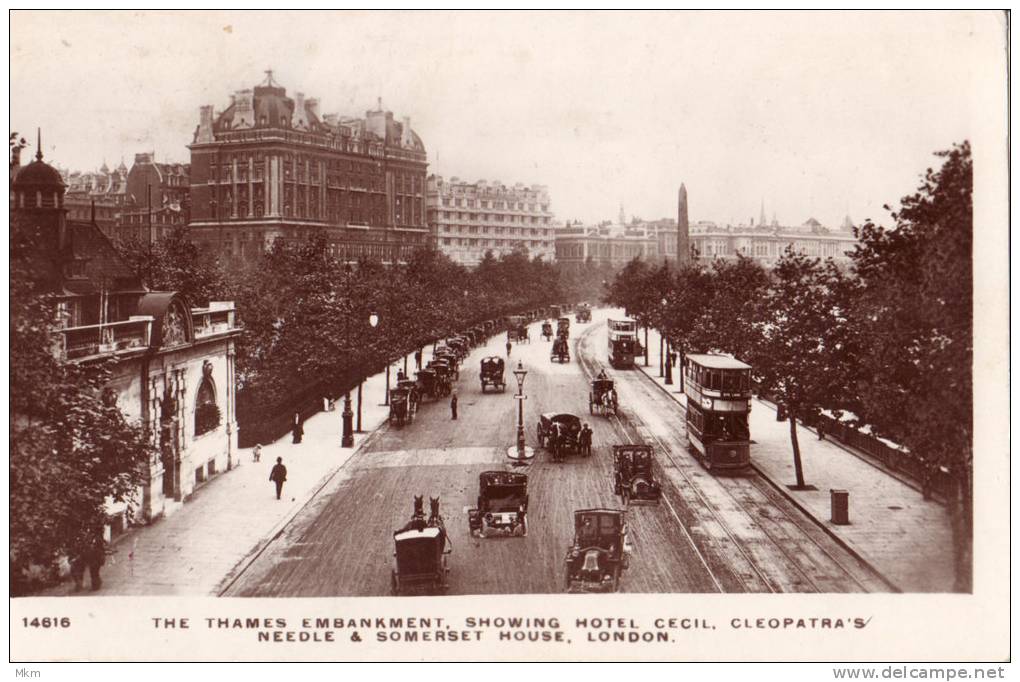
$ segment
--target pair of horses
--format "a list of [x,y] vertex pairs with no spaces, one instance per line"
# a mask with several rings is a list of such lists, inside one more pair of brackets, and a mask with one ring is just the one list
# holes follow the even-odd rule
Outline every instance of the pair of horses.
[[440,497],[430,497],[430,515],[426,517],[424,511],[424,495],[415,495],[413,505],[413,513],[409,522],[402,528],[396,532],[399,533],[410,530],[422,530],[427,527],[437,527],[445,531],[444,519],[440,513]]

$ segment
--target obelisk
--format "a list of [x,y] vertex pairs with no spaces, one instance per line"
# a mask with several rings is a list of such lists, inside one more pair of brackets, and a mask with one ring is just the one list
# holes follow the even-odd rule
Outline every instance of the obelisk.
[[687,192],[684,184],[682,183],[678,192],[677,244],[677,264],[680,265],[690,263],[691,258],[689,238],[689,226],[688,211]]

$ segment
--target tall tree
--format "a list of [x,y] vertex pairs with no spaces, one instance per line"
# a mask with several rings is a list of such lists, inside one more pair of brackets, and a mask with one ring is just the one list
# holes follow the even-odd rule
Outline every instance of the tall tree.
[[952,518],[956,565],[956,588],[962,592],[972,590],[973,346],[972,197],[973,169],[969,142],[964,142],[936,155],[943,161],[940,170],[927,169],[918,191],[902,199],[900,211],[890,213],[896,225],[890,230],[867,221],[858,232],[860,244],[853,256],[862,287],[854,309],[855,317],[866,322],[861,337],[860,385],[862,417],[878,432],[906,446],[924,464],[927,494],[931,477],[946,471],[955,485],[947,505]]
[[35,581],[53,578],[59,556],[71,554],[106,522],[106,500],[133,503],[131,495],[143,479],[145,466],[155,454],[141,425],[128,422],[105,388],[110,376],[109,366],[60,362],[54,353],[55,303],[31,287],[31,274],[21,271],[12,257],[10,321],[11,362],[10,495],[10,586],[12,594],[24,593]]
[[230,293],[225,272],[216,258],[203,251],[187,238],[187,228],[179,227],[157,240],[150,246],[147,242],[134,238],[115,240],[114,245],[121,257],[146,284],[151,290],[179,292],[184,295],[193,306],[206,306],[210,300],[223,300]]
[[771,284],[761,298],[756,328],[758,335],[747,355],[762,392],[774,395],[788,417],[797,487],[805,487],[805,481],[797,430],[798,420],[812,417],[833,398],[833,371],[847,361],[844,356],[847,346],[842,336],[846,304],[838,298],[843,291],[841,270],[830,260],[823,264],[819,259],[806,257],[788,247],[772,272]]

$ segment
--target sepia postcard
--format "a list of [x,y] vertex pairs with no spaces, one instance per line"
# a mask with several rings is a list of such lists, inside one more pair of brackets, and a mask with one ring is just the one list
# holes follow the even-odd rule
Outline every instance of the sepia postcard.
[[1008,11],[498,11],[13,11],[9,12],[10,662],[157,661],[1009,661]]

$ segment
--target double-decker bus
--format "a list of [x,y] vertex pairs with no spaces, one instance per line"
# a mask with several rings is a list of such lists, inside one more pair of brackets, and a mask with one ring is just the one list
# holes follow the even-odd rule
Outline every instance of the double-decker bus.
[[750,366],[730,357],[708,354],[688,354],[685,358],[687,364],[685,369],[687,405],[686,424],[691,450],[707,469],[743,469],[750,465],[750,440],[748,420],[751,407]]
[[637,322],[631,319],[619,320],[609,319],[608,324],[608,355],[611,366],[615,368],[631,368],[634,363],[634,357],[637,345]]

